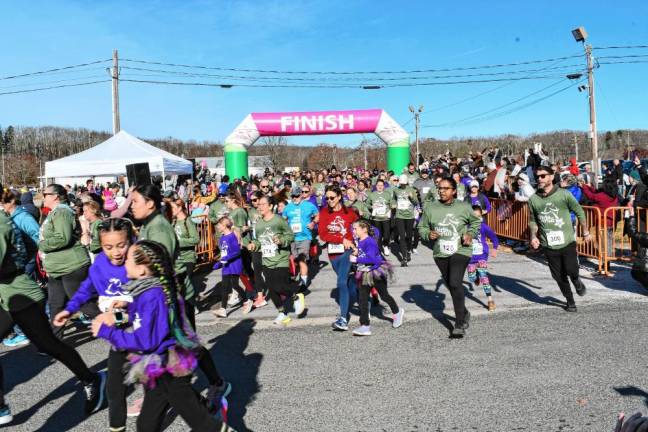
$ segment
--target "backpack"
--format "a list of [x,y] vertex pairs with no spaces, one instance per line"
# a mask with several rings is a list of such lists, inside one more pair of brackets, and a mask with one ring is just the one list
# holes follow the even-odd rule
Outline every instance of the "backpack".
[[12,249],[9,253],[11,258],[19,272],[24,272],[29,259],[27,248],[24,241],[22,232],[14,222],[14,221],[9,218],[9,223],[11,227],[14,234],[14,239],[12,245]]

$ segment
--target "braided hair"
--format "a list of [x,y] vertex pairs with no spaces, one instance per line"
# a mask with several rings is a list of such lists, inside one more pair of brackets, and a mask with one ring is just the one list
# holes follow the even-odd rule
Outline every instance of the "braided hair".
[[168,315],[169,323],[172,335],[181,346],[188,349],[195,349],[198,345],[195,334],[187,322],[181,306],[178,294],[180,285],[176,277],[173,267],[173,263],[164,246],[157,242],[149,240],[139,240],[133,246],[133,257],[136,264],[140,265],[144,265],[152,272],[153,276],[158,278],[165,296],[166,303],[168,307]]

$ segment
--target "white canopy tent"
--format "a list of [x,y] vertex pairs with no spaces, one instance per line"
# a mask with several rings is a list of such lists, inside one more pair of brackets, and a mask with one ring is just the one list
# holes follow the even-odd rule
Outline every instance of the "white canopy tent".
[[126,175],[126,165],[148,162],[151,174],[172,175],[192,174],[193,166],[191,162],[149,144],[123,131],[121,131],[109,139],[85,151],[56,160],[45,163],[45,178],[78,177],[115,176]]

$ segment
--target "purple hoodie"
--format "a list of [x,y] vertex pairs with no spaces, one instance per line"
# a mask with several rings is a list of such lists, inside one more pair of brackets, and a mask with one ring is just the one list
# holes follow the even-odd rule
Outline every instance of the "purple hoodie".
[[369,236],[358,242],[358,250],[357,263],[369,267],[369,270],[374,270],[380,267],[384,260],[382,256],[376,240],[373,237]]
[[154,353],[159,354],[166,353],[169,348],[177,344],[171,336],[170,331],[168,306],[161,286],[155,286],[133,298],[132,302],[128,304],[127,311],[129,319],[129,325],[125,328],[110,327],[102,324],[98,333],[98,337],[106,339],[115,349],[146,354]]
[[241,257],[241,250],[238,239],[235,233],[233,232],[229,234],[221,236],[219,240],[219,247],[221,254],[220,262],[213,268],[222,268],[222,275],[240,275],[243,269]]
[[124,266],[116,266],[112,264],[103,251],[96,255],[95,260],[89,269],[88,276],[81,284],[79,288],[74,295],[68,302],[65,309],[72,314],[78,311],[82,306],[98,296],[99,307],[104,313],[113,300],[117,300],[132,301],[132,297],[127,294],[122,288],[129,280],[126,274],[126,270]]
[[[490,239],[493,244],[493,248],[497,250],[499,243],[497,236],[492,229],[488,226],[486,222],[482,221],[480,231],[480,235],[479,239],[473,239],[473,254],[471,258],[470,263],[476,263],[480,261],[487,261],[489,256],[489,247],[486,238]],[[483,253],[475,255],[475,252],[479,252],[480,248]]]

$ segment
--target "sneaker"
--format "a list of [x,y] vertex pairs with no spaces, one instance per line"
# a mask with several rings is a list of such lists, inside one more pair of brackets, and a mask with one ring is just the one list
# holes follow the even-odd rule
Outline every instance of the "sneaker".
[[401,261],[401,267],[408,267],[408,264],[406,259],[405,259]]
[[353,330],[352,334],[355,336],[369,336],[373,333],[371,333],[371,329],[369,325],[363,325]]
[[273,323],[276,325],[287,325],[291,320],[289,316],[282,312],[280,312],[274,320]]
[[255,299],[253,303],[254,308],[260,308],[266,305],[267,305],[267,301],[265,299],[264,295],[261,293],[259,293]]
[[389,247],[385,246],[383,248],[383,252],[385,256],[389,256],[390,255],[390,251]]
[[237,293],[231,293],[228,299],[227,305],[229,306],[233,306],[238,305],[241,301]]
[[399,328],[402,324],[404,315],[404,311],[405,312],[403,308],[399,308],[399,312],[393,315],[393,320],[392,327],[395,328]]
[[28,338],[25,335],[21,334],[17,334],[12,337],[5,338],[3,341],[3,344],[8,347],[15,347],[19,346],[28,345],[30,342]]
[[295,313],[297,316],[301,315],[304,311],[306,306],[305,302],[305,298],[303,293],[298,293],[295,297],[294,303],[294,307]]
[[411,260],[411,253],[409,252],[408,251],[405,258],[407,262],[410,262]]
[[470,312],[467,309],[465,312],[464,318],[463,329],[468,329],[469,327],[469,323],[471,316]]
[[243,314],[247,314],[252,310],[253,306],[253,302],[250,298],[243,303],[242,312]]
[[127,409],[127,417],[136,417],[140,414],[144,399],[143,398],[139,398],[134,401]]
[[577,294],[580,296],[584,296],[586,293],[586,287],[580,278],[577,278],[573,283]]
[[465,334],[465,330],[463,327],[455,326],[452,331],[452,332],[451,336],[454,338],[462,338]]
[[417,255],[418,255],[418,250],[415,248],[411,250],[412,254]]
[[93,413],[99,410],[103,404],[105,396],[106,373],[102,371],[97,374],[94,382],[84,385],[85,399],[86,397],[85,410],[86,415]]
[[494,311],[496,307],[495,302],[491,300],[489,301],[488,302],[488,306],[487,304],[488,311]]
[[211,310],[213,314],[217,317],[222,318],[226,318],[227,316],[227,312],[225,308],[219,307],[220,308],[213,309]]
[[577,308],[575,304],[569,304],[569,302],[565,308],[565,310],[568,312],[577,312]]
[[336,321],[332,323],[332,326],[334,330],[345,331],[349,330],[348,329],[348,324],[346,319],[342,317],[339,317]]
[[13,421],[13,417],[10,410],[9,406],[5,405],[1,407],[0,408],[0,425],[5,425]]

